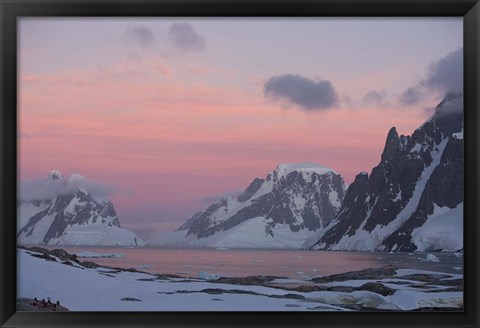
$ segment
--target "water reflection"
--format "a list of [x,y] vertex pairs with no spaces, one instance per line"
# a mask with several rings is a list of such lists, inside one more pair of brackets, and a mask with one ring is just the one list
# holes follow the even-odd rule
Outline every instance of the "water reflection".
[[197,277],[200,272],[231,276],[268,275],[302,279],[376,267],[392,264],[404,268],[453,273],[463,273],[463,256],[459,254],[443,253],[437,253],[431,256],[425,253],[381,253],[326,251],[284,250],[230,250],[196,249],[138,248],[106,247],[63,247],[68,253],[77,253],[88,252],[108,254],[124,254],[124,257],[114,258],[94,258],[89,260],[103,265],[126,268],[133,268],[152,273],[173,274],[184,276]]

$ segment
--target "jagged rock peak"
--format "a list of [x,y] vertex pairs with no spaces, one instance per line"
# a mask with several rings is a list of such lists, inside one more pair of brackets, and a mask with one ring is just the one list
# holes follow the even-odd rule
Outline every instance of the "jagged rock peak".
[[337,216],[331,220],[331,224],[314,245],[314,249],[369,251],[402,251],[406,252],[431,250],[455,251],[462,248],[463,242],[462,235],[462,213],[464,185],[463,164],[463,94],[447,93],[441,103],[436,106],[435,113],[409,136],[398,136],[395,127],[389,131],[380,163],[372,169],[370,177],[360,173],[349,187]]
[[392,127],[389,131],[387,137],[387,141],[390,140],[398,140],[399,138],[399,136],[396,130],[396,127]]
[[383,152],[381,156],[382,161],[387,161],[397,154],[401,147],[401,141],[395,127],[392,127],[388,133]]
[[198,245],[238,247],[281,248],[300,248],[305,239],[320,229],[328,225],[330,221],[338,212],[345,194],[346,188],[342,177],[329,168],[315,163],[282,163],[270,172],[265,179],[255,178],[239,197],[227,197],[210,205],[205,209],[194,214],[178,230],[187,230],[180,243],[184,242],[190,245]]
[[55,169],[54,169],[52,170],[51,170],[47,178],[47,179],[52,180],[57,180],[62,179],[64,178],[63,174],[59,171]]
[[264,179],[255,178],[251,183],[245,190],[242,194],[239,195],[237,199],[239,202],[243,202],[249,199],[256,193],[263,183],[264,181]]
[[364,171],[363,171],[356,175],[356,176],[354,180],[354,183],[359,182],[364,180],[368,181],[368,172]]

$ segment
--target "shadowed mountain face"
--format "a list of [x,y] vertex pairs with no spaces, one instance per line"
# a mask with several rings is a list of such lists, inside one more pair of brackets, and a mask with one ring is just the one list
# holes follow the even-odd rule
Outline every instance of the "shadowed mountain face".
[[[435,237],[432,232],[416,230],[437,216],[463,205],[463,157],[463,94],[447,94],[443,100],[437,107],[433,116],[409,136],[399,136],[394,127],[389,131],[380,163],[372,169],[370,176],[365,172],[360,173],[348,189],[341,209],[330,225],[311,247],[315,249],[348,250],[412,251],[420,248],[424,250],[446,250],[453,251],[457,249],[445,249],[436,238],[441,238],[443,232],[439,231]],[[463,215],[453,219],[458,221],[460,229],[463,221]],[[449,219],[448,223],[450,227],[456,223]]]
[[227,231],[251,219],[258,218],[263,218],[266,222],[264,226],[266,236],[274,236],[274,227],[279,224],[287,226],[292,233],[307,229],[313,232],[327,225],[339,210],[345,191],[344,179],[330,169],[311,163],[304,163],[300,164],[281,164],[264,179],[255,178],[242,194],[236,198],[228,197],[210,205],[204,210],[193,215],[179,230],[188,230],[186,234],[200,238],[210,237],[220,231]]
[[17,239],[20,244],[89,245],[129,245],[136,246],[142,244],[141,240],[133,233],[121,227],[112,202],[103,197],[93,197],[82,185],[87,179],[74,173],[67,181],[60,172],[54,170],[49,175],[47,181],[42,185],[46,190],[51,189],[54,184],[65,187],[75,186],[64,192],[60,192],[51,199],[24,201],[19,203],[18,210],[19,216],[17,228]]

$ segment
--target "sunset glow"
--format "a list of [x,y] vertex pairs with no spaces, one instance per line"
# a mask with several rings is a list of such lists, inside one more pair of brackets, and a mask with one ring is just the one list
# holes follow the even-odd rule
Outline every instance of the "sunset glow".
[[[388,130],[394,125],[400,134],[410,134],[428,118],[445,93],[446,86],[427,85],[432,71],[462,47],[462,18],[422,19],[229,19],[37,19],[25,18],[20,21],[19,64],[19,181],[46,177],[51,169],[58,169],[65,175],[78,173],[93,181],[112,187],[113,194],[109,196],[115,206],[121,224],[137,231],[175,229],[191,215],[225,193],[234,193],[244,190],[255,177],[263,178],[279,164],[286,162],[315,162],[333,168],[350,184],[360,171],[369,171],[378,164]],[[285,77],[286,83],[304,83],[321,93],[327,80],[336,95],[336,103],[309,108],[307,103],[316,101],[288,93],[282,86],[274,85],[274,98],[264,92],[265,84],[276,76]],[[425,88],[420,99],[407,98],[406,89],[420,85]]]

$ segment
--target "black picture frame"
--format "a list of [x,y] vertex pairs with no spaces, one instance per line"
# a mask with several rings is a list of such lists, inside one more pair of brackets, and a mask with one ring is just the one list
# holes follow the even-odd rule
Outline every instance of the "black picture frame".
[[[230,327],[256,326],[297,327],[479,327],[480,320],[479,255],[480,246],[479,207],[480,118],[479,113],[480,5],[477,0],[281,0],[274,1],[254,0],[101,0],[97,1],[81,0],[21,0],[0,0],[1,32],[0,58],[1,62],[0,114],[1,148],[0,175],[1,186],[0,193],[0,323],[1,327],[165,327],[203,326]],[[235,312],[127,312],[80,312],[58,313],[36,312],[16,312],[16,222],[17,168],[16,164],[17,122],[16,114],[17,76],[16,53],[17,45],[17,18],[24,16],[62,16],[66,17],[107,16],[224,16],[266,16],[289,17],[342,16],[359,17],[363,16],[406,17],[435,16],[458,16],[464,19],[465,176],[464,225],[465,248],[464,253],[465,271],[464,312],[421,312],[317,313],[257,312],[253,313]]]

